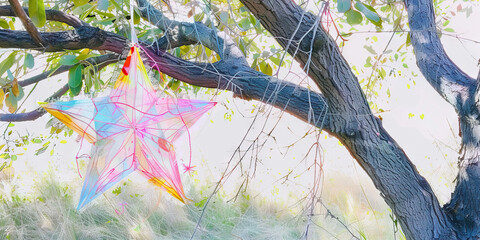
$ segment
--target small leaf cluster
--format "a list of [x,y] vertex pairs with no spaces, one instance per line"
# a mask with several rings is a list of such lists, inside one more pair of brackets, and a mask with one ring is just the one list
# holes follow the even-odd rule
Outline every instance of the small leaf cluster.
[[360,1],[344,0],[337,0],[337,8],[338,12],[343,13],[346,17],[347,22],[351,25],[356,25],[362,23],[364,15],[368,21],[369,21],[377,26],[382,26],[382,20],[380,16],[377,12],[372,6],[367,4]]

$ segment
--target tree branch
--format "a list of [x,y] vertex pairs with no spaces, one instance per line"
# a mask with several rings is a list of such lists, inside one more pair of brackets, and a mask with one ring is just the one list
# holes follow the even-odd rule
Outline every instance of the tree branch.
[[[0,114],[0,121],[8,122],[12,122],[31,121],[37,119],[45,114],[47,112],[42,108],[40,107],[32,111],[23,113],[5,114]],[[50,101],[52,100],[60,97],[64,94],[69,90],[69,88],[68,84],[65,84],[65,85],[52,95],[44,101]]]
[[[40,74],[29,78],[18,82],[19,85],[23,87],[36,83],[53,76],[69,71],[69,69],[73,66],[63,65],[61,67],[53,69],[43,72]],[[107,65],[117,62],[119,60],[119,56],[115,54],[107,54],[100,56],[86,59],[86,61],[93,65],[97,65],[97,70],[99,70],[103,68]]]
[[62,51],[66,49],[79,49],[88,48],[92,46],[99,46],[105,42],[105,38],[107,38],[107,33],[97,28],[85,26],[81,26],[72,31],[40,33],[42,36],[49,44],[44,48],[32,39],[26,31],[13,31],[4,29],[0,30],[0,48],[14,48],[38,50],[48,52],[55,52]]
[[[31,121],[43,116],[47,112],[42,108],[40,107],[32,111],[24,113],[2,114],[0,112],[0,121],[10,122]],[[62,66],[62,67],[45,72],[38,75],[22,81],[19,81],[18,84],[22,86],[27,86],[38,82],[52,76],[68,71],[72,66]],[[112,54],[107,54],[100,56],[87,59],[86,58],[86,62],[95,66],[95,70],[98,71],[110,64],[118,61],[119,59],[118,55]],[[45,102],[51,101],[62,96],[64,94],[69,90],[68,84],[66,84],[56,92],[45,100]]]
[[[48,20],[60,22],[65,23],[75,28],[82,26],[88,26],[88,24],[84,22],[80,19],[77,17],[72,15],[66,14],[63,11],[49,9],[45,11],[46,13],[46,19]],[[15,17],[16,15],[11,6],[0,6],[0,16],[8,16]],[[28,16],[28,8],[23,8],[27,16]]]
[[[324,128],[328,129],[326,112],[327,106],[322,95],[301,87],[274,78],[255,71],[245,65],[239,65],[231,61],[220,61],[213,64],[195,63],[174,57],[160,49],[153,48],[150,44],[143,43],[142,49],[148,55],[145,61],[155,68],[179,80],[198,86],[232,91],[237,96],[248,99],[258,100],[272,105],[296,116],[303,120]],[[50,33],[40,33],[50,43],[45,51],[53,51],[74,50],[85,48],[110,51],[120,54],[129,47],[126,39],[115,34],[91,27],[83,26],[71,31]],[[39,45],[34,42],[26,32],[20,31],[0,30],[0,48],[39,49]],[[320,107],[310,110],[309,99]]]
[[237,64],[247,64],[243,54],[232,39],[225,33],[216,31],[215,29],[209,28],[202,23],[198,22],[192,23],[175,21],[168,18],[160,11],[151,5],[148,0],[137,0],[143,19],[144,18],[166,33],[156,44],[163,49],[173,48],[181,46],[199,43],[217,53],[222,60],[242,61]]
[[[321,128],[328,124],[326,117],[327,106],[321,95],[301,88],[293,84],[260,74],[249,67],[241,51],[227,34],[218,32],[198,22],[192,23],[180,22],[168,19],[163,13],[152,6],[148,0],[137,0],[143,17],[160,29],[166,32],[165,36],[159,41],[159,46],[164,49],[168,47],[175,47],[189,44],[200,43],[218,53],[226,63],[220,62],[213,65],[204,65],[192,74],[187,74],[193,70],[180,69],[176,66],[186,65],[181,63],[174,64],[175,68],[169,68],[158,56],[163,54],[159,52],[151,54],[155,63],[149,63],[161,71],[171,76],[193,85],[205,87],[230,90],[242,98],[259,100],[273,105],[290,113],[295,116]],[[218,69],[234,69],[231,73],[219,75]],[[197,77],[201,74],[205,75],[206,70],[214,75],[201,79]],[[311,109],[310,104],[318,106],[315,110]],[[226,76],[236,76],[233,80]],[[224,76],[217,80],[217,75]],[[311,98],[311,102],[304,100]],[[250,89],[243,92],[242,89]]]
[[37,29],[33,23],[27,15],[25,11],[21,6],[18,0],[9,0],[9,2],[16,16],[19,17],[23,25],[27,31],[32,37],[36,42],[36,43],[40,45],[45,46],[46,44],[45,40],[42,38]]
[[[235,96],[248,100],[253,99],[273,106],[283,110],[312,125],[328,130],[329,117],[327,115],[327,105],[323,96],[320,94],[305,88],[258,72],[245,65],[233,65],[229,62],[219,62],[212,64],[194,64],[180,59],[172,58],[168,59],[163,55],[153,53],[151,49],[145,49],[150,56],[146,61],[151,66],[166,74],[187,83],[197,86],[232,91]],[[317,108],[310,108],[313,104]]]
[[408,15],[410,30],[411,42],[414,49],[418,67],[426,79],[439,94],[447,101],[454,106],[457,112],[461,112],[465,106],[471,104],[466,102],[472,101],[473,92],[476,84],[476,81],[461,70],[453,63],[446,53],[439,38],[435,23],[435,19],[432,1],[424,0],[409,0],[405,2]]

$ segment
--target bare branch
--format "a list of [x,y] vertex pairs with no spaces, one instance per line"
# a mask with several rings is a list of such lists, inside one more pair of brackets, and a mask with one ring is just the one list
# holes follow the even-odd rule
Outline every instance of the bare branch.
[[[32,111],[23,113],[5,114],[0,114],[0,121],[7,122],[13,122],[30,121],[35,120],[44,115],[47,112],[42,108],[40,107]],[[69,88],[68,84],[65,84],[65,85],[52,95],[48,98],[45,100],[48,101],[61,97],[64,94],[69,90]]]

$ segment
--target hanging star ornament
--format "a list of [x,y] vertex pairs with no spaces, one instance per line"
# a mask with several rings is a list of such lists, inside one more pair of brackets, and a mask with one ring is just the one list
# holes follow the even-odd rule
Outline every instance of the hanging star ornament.
[[[134,46],[130,50],[121,72],[109,96],[90,99],[50,103],[41,103],[42,107],[93,145],[92,152],[80,198],[78,209],[82,208],[118,182],[134,171],[139,172],[152,183],[162,188],[179,200],[183,202],[187,199],[184,193],[177,162],[174,144],[199,118],[217,103],[197,100],[165,98],[158,97],[149,79],[143,63],[140,57],[138,48]],[[188,170],[192,168],[189,163]]]

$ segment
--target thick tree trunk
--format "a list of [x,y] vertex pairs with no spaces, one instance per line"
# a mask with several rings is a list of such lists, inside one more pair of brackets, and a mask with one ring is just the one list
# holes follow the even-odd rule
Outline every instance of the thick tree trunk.
[[472,78],[459,69],[447,56],[440,41],[437,31],[432,1],[422,0],[406,0],[405,4],[409,14],[409,22],[411,30],[411,41],[414,48],[418,66],[427,80],[442,97],[453,106],[459,116],[461,143],[461,149],[459,159],[459,172],[456,179],[457,184],[450,202],[443,207],[454,226],[459,239],[480,239],[480,196],[479,192],[480,184],[480,114],[478,80]]
[[427,181],[421,176],[404,152],[383,128],[380,121],[372,115],[364,95],[356,78],[331,37],[322,29],[319,18],[303,10],[290,0],[240,0],[259,19],[262,24],[273,36],[298,62],[307,67],[308,74],[317,84],[325,97],[329,107],[330,131],[341,140],[353,156],[369,175],[387,203],[392,209],[408,239],[455,239],[456,235],[453,227],[439,203]]
[[480,137],[480,128],[478,114],[475,119],[470,116],[465,116],[460,119],[460,126],[462,137],[462,147],[460,152],[459,165],[459,172],[456,179],[457,185],[453,194],[450,202],[444,206],[448,216],[456,227],[458,236],[462,239],[480,239],[480,196],[479,192],[480,186]]

